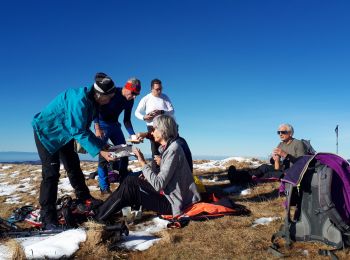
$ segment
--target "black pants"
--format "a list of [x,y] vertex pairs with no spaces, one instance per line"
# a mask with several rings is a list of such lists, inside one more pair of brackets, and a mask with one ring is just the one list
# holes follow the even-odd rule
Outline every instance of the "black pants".
[[[156,155],[160,155],[159,150],[160,144],[156,142],[152,139],[150,139],[151,148],[152,156],[152,160],[151,164],[152,170],[154,173],[159,173],[160,171],[160,166],[157,165],[154,159],[155,154]],[[149,132],[152,131],[153,127],[151,126],[147,126]]]
[[276,170],[275,171],[274,166],[265,164],[263,164],[254,170],[249,172],[251,176],[252,175],[255,175],[256,177],[263,178],[279,178],[279,179],[283,177],[283,172],[278,170]]
[[147,181],[143,180],[136,176],[127,176],[123,182],[120,185],[100,207],[95,210],[96,216],[97,221],[105,221],[112,217],[114,213],[119,212],[123,207],[130,206],[134,208],[138,208],[141,206],[145,209],[154,211],[160,214],[172,214],[171,204],[164,195],[159,194]]
[[60,168],[60,160],[61,160],[67,173],[68,177],[78,199],[85,200],[91,197],[88,187],[86,185],[84,176],[80,167],[80,162],[78,154],[74,150],[74,140],[69,142],[53,154],[50,154],[42,144],[34,132],[34,137],[40,159],[42,163],[42,179],[40,188],[39,201],[41,208],[41,219],[44,224],[57,224],[57,217],[56,206],[58,185],[60,174],[59,172]]

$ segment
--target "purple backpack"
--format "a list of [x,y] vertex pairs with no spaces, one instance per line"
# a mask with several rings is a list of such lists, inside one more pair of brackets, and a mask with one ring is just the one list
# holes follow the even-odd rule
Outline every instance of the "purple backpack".
[[[278,245],[275,240],[280,237],[284,238],[287,246],[291,245],[292,241],[320,241],[332,246],[337,250],[350,245],[350,165],[346,160],[337,155],[329,153],[315,153],[317,154],[303,156],[298,159],[296,163],[285,172],[285,176],[281,181],[285,184],[286,192],[286,200],[285,204],[286,214],[284,223],[281,227],[279,232],[275,233],[272,238],[273,245],[268,249],[276,255],[281,254],[278,250]],[[334,254],[329,250],[321,250],[319,254]],[[294,215],[291,214],[291,209],[294,209]]]

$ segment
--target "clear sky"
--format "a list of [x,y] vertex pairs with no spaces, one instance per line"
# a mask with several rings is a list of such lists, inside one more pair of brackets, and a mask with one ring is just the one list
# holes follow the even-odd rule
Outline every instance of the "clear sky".
[[[36,151],[31,124],[32,117],[53,99],[58,94],[68,88],[76,88],[91,85],[96,72],[102,71],[110,75],[119,86],[123,85],[129,77],[136,76],[142,81],[141,97],[149,93],[151,80],[157,77],[163,81],[164,91],[172,100],[182,136],[186,138],[194,155],[267,156],[279,141],[276,131],[279,124],[287,122],[295,126],[295,137],[309,139],[317,151],[336,152],[335,126],[339,124],[339,154],[350,159],[350,115],[349,100],[350,89],[350,1],[297,0],[293,1],[205,0],[171,1],[111,1],[73,0],[47,1],[2,1],[0,20],[0,77],[0,119],[0,151]],[[145,124],[133,116],[134,131],[145,131]],[[138,96],[134,110],[139,101]]]

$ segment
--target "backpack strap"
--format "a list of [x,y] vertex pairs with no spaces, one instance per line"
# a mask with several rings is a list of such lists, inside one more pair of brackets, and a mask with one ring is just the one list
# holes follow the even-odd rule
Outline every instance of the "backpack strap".
[[320,202],[319,200],[320,206],[322,211],[326,213],[331,220],[342,232],[342,233],[346,232],[350,232],[350,226],[346,224],[336,209],[331,197],[331,190],[332,178],[334,173],[332,169],[329,167],[325,165],[321,165],[317,167],[321,167],[319,174],[319,182]]
[[267,251],[277,257],[284,257],[285,255],[277,249],[281,248],[280,247],[275,239],[279,238],[283,238],[285,241],[285,246],[288,250],[289,249],[292,243],[290,235],[290,229],[289,231],[291,219],[290,214],[290,210],[291,198],[293,189],[293,185],[289,183],[286,183],[285,188],[286,196],[285,209],[286,215],[284,220],[284,224],[281,225],[279,231],[273,234],[271,238],[272,245],[269,247]]
[[318,254],[322,256],[330,256],[331,260],[337,260],[339,259],[334,252],[338,249],[333,250],[319,249]]

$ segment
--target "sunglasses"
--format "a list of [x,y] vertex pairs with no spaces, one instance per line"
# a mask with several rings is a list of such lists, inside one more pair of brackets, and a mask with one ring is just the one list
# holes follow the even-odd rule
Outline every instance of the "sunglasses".
[[277,131],[277,134],[280,135],[282,134],[285,135],[289,133],[289,131]]

